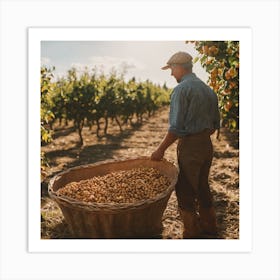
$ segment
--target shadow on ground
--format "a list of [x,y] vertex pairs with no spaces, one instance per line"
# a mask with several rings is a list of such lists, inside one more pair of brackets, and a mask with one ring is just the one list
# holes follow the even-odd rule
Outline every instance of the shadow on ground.
[[227,142],[229,143],[229,145],[235,149],[239,149],[239,131],[230,132],[229,130],[223,129],[223,133]]

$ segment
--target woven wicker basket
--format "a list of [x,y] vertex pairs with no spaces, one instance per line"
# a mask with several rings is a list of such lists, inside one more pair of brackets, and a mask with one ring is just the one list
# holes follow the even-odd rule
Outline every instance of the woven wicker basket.
[[[120,161],[104,161],[93,164],[76,167],[68,170],[57,175],[50,181],[48,189],[50,197],[56,201],[61,209],[66,220],[76,238],[153,238],[160,235],[162,231],[162,217],[168,201],[176,183],[178,172],[176,167],[171,163],[165,160],[159,161],[152,161],[147,158],[139,158]],[[153,198],[135,203],[121,203],[117,204],[103,203],[87,203],[57,195],[56,191],[70,182],[88,179],[100,175],[104,175],[114,171],[123,170],[127,170],[140,167],[152,167],[157,169],[162,174],[168,177],[171,182],[168,188],[157,196]]]

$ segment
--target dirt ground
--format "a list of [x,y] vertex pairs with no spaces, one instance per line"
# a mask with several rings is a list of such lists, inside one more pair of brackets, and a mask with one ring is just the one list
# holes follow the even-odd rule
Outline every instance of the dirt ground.
[[[54,238],[74,238],[71,234],[60,210],[56,203],[49,198],[47,192],[47,185],[49,181],[54,175],[71,167],[100,161],[110,159],[117,159],[117,160],[141,156],[150,156],[165,135],[168,124],[168,108],[162,108],[155,113],[151,118],[145,119],[141,126],[130,126],[124,127],[124,131],[121,134],[116,123],[110,124],[108,131],[108,135],[98,139],[95,134],[95,126],[91,130],[87,127],[83,128],[84,144],[83,148],[76,145],[79,141],[78,134],[74,129],[69,126],[65,127],[55,127],[54,141],[42,148],[49,160],[50,167],[47,171],[46,176],[42,183],[41,190],[41,238],[45,239]],[[219,139],[216,139],[216,132],[212,137],[214,149],[214,157],[209,180],[217,213],[217,219],[219,234],[219,238],[226,239],[239,239],[239,137],[237,133],[231,133],[223,128],[220,131]],[[178,239],[182,238],[183,226],[177,208],[177,201],[174,191],[170,198],[166,209],[163,216],[163,228],[162,239]],[[165,152],[165,158],[177,165],[176,158],[176,142]]]

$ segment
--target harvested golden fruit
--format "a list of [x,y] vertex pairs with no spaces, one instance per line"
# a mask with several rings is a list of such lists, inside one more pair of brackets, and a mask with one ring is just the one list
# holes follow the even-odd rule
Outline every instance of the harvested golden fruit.
[[169,187],[170,183],[169,179],[154,168],[144,168],[136,168],[129,170],[124,170],[112,172],[103,176],[97,176],[86,180],[82,180],[78,182],[72,182],[67,184],[56,192],[60,196],[65,196],[79,201],[91,203],[134,203],[138,201],[145,200],[155,197],[161,193]]

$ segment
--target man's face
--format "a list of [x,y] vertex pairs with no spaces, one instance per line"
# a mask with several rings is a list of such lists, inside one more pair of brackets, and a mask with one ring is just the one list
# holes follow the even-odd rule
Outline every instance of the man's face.
[[180,82],[182,77],[184,76],[185,72],[183,67],[179,65],[172,65],[170,66],[171,72],[171,76],[175,76],[174,77],[178,83]]

